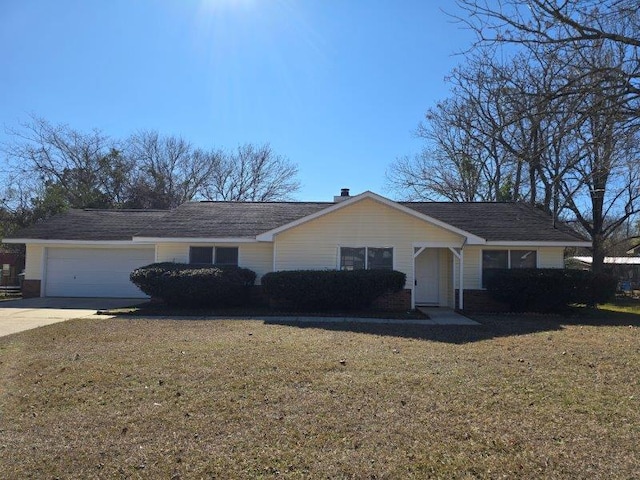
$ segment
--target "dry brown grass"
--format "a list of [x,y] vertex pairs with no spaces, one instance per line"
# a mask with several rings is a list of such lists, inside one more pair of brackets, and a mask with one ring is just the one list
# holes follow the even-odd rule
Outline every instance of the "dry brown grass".
[[551,317],[480,317],[481,327],[406,327],[327,324],[299,326],[251,321],[212,321],[109,319],[70,321],[0,339],[0,478],[598,478],[634,478],[640,470],[640,370],[640,323],[637,315],[618,315],[609,320]]

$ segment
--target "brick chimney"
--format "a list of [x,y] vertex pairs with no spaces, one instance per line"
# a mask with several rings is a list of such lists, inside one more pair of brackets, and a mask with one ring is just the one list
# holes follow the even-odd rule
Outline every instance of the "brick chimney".
[[334,196],[334,203],[337,203],[346,200],[350,198],[349,188],[342,188],[339,196]]

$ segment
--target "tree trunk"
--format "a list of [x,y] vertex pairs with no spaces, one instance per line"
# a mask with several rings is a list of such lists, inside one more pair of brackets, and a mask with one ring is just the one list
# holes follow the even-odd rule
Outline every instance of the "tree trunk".
[[604,269],[604,261],[605,255],[603,238],[601,233],[595,233],[592,238],[592,272],[597,273],[602,273]]

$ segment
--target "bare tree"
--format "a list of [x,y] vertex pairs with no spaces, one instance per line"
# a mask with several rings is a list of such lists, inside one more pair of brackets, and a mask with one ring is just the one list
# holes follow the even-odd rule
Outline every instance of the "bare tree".
[[[57,197],[59,203],[64,206],[74,208],[84,208],[91,207],[100,208],[117,206],[124,202],[128,188],[126,174],[132,168],[122,156],[116,142],[97,130],[87,133],[80,132],[66,125],[53,125],[41,118],[32,116],[29,122],[23,124],[20,128],[8,131],[13,141],[3,146],[10,172],[8,174],[23,192],[28,190],[41,196]],[[16,198],[16,190],[5,198]]]
[[190,143],[181,138],[173,136],[161,136],[155,131],[143,131],[131,137],[127,143],[126,154],[136,167],[130,205],[137,208],[172,208],[186,201],[196,199],[238,201],[265,201],[287,199],[300,187],[297,178],[297,167],[285,158],[274,153],[269,145],[255,146],[251,144],[242,145],[235,151],[212,150],[208,151],[193,148]]
[[216,158],[214,173],[210,182],[205,189],[205,198],[212,200],[239,201],[255,201],[259,202],[289,199],[300,187],[297,177],[298,171],[297,166],[284,157],[274,153],[269,144],[257,146],[252,144],[245,144],[230,152],[220,151],[210,154]]
[[[573,52],[568,44],[562,49],[540,46],[515,53],[500,62],[484,50],[468,59],[466,66],[455,70],[452,76],[454,97],[429,110],[418,131],[427,142],[430,158],[393,163],[391,170],[398,187],[405,188],[408,196],[439,197],[453,200],[480,199],[492,201],[500,199],[523,199],[550,212],[555,223],[558,218],[573,221],[592,241],[594,271],[602,270],[607,238],[640,211],[640,165],[639,159],[640,125],[634,111],[640,111],[627,94],[629,89],[621,79],[628,78],[626,49],[615,43],[594,42],[590,45],[580,44]],[[409,180],[420,182],[421,191],[408,184]],[[480,179],[479,183],[468,183],[469,178]],[[472,186],[472,195],[466,190],[465,186]]]
[[7,160],[0,165],[1,173],[6,181],[0,192],[0,216],[4,220],[0,231],[7,232],[70,208],[173,208],[184,202],[197,199],[244,201],[263,201],[287,199],[299,188],[296,166],[284,157],[274,154],[269,145],[257,146],[245,144],[232,153],[219,150],[207,151],[195,148],[187,141],[177,136],[164,136],[154,131],[141,131],[122,142],[117,142],[97,130],[88,133],[80,132],[66,125],[55,125],[35,116],[18,128],[10,131],[10,141],[0,149]]
[[637,0],[503,0],[499,2],[490,2],[486,0],[458,0],[458,4],[465,13],[466,17],[456,17],[477,32],[479,42],[500,43],[507,42],[512,43],[557,45],[567,43],[600,40],[613,42],[634,47],[640,47],[640,17]]
[[[579,127],[574,130],[573,144],[577,157],[572,169],[561,179],[560,192],[566,202],[566,206],[583,230],[587,232],[592,241],[593,260],[592,267],[597,272],[603,268],[606,241],[623,225],[640,211],[640,125],[635,121],[630,122],[628,117],[612,97],[604,93],[608,88],[585,91],[583,109],[587,113]],[[601,78],[592,80],[606,84],[608,80],[608,74]],[[610,61],[612,57],[606,56],[606,61]]]
[[187,201],[204,197],[206,190],[219,166],[219,160],[216,155],[210,154],[194,148],[188,141],[176,136],[163,136],[155,131],[142,131],[130,137],[126,143],[125,155],[134,166],[132,182],[133,186],[128,205],[133,208],[173,208]]
[[[548,53],[555,52],[575,67],[553,94],[560,96],[572,95],[579,89],[584,89],[588,79],[592,78],[587,72],[615,72],[616,81],[607,86],[606,95],[613,95],[617,102],[637,115],[640,91],[640,10],[637,0],[505,0],[498,2],[490,2],[486,0],[458,0],[458,4],[464,13],[455,17],[477,34],[476,48],[493,47],[506,44],[536,52],[543,50]],[[618,49],[621,62],[613,71],[606,65],[592,63],[593,57],[590,52],[595,48]]]
[[500,166],[497,173],[493,170],[485,148],[478,143],[473,123],[476,118],[468,107],[470,102],[462,97],[441,102],[427,112],[424,121],[420,123],[416,134],[428,144],[418,156],[398,158],[386,171],[387,184],[400,196],[409,200],[443,200],[468,202],[473,201],[490,201],[494,199],[496,176],[500,176]]
[[388,183],[401,196],[408,196],[459,201],[497,201],[519,199],[523,197],[527,189],[523,171],[527,156],[532,154],[530,142],[526,137],[517,138],[523,112],[530,112],[529,106],[513,100],[522,96],[514,94],[515,65],[498,65],[483,56],[470,59],[465,67],[456,69],[449,78],[452,85],[452,97],[429,109],[417,130],[417,136],[425,140],[427,146],[422,154],[412,159],[402,158],[393,163],[387,172]]

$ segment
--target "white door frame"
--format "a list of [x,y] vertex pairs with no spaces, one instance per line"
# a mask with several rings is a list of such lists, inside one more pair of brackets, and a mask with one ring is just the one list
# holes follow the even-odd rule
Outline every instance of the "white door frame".
[[[458,307],[461,311],[464,306],[464,246],[466,243],[466,238],[459,244],[454,244],[447,242],[416,242],[412,244],[413,255],[411,287],[411,308],[415,310],[416,304],[415,291],[416,283],[416,258],[427,248],[446,248],[451,251],[453,255],[452,264],[452,286],[454,302],[455,305],[456,276],[458,279]],[[456,272],[455,264],[458,259],[458,271]]]
[[418,254],[414,256],[414,265],[420,265],[415,270],[414,289],[416,293],[416,304],[424,305],[441,306],[440,290],[441,276],[441,262],[440,255],[441,249],[437,248],[421,248]]

